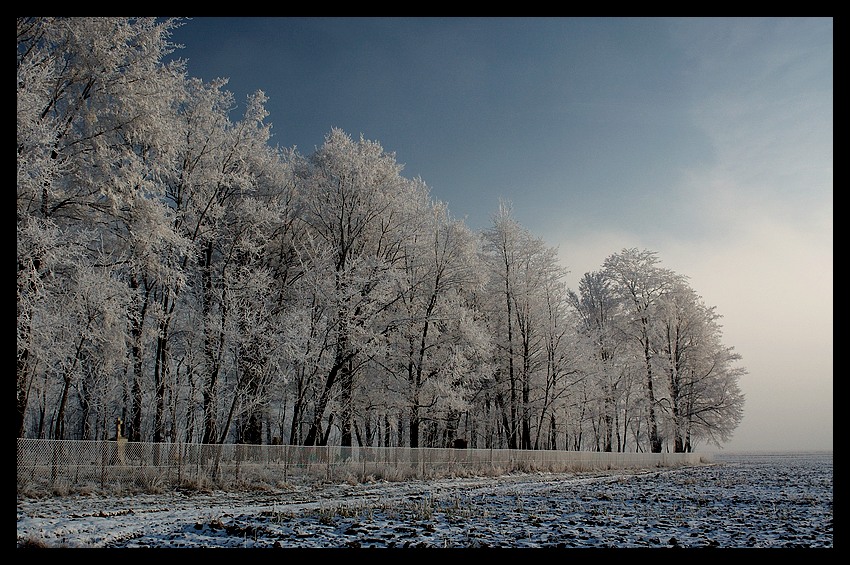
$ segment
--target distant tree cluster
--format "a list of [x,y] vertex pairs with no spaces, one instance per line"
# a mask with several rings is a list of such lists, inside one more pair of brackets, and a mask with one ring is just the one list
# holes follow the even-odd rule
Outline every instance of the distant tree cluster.
[[606,258],[599,271],[585,274],[576,292],[566,287],[556,251],[513,220],[509,203],[501,202],[489,228],[475,234],[434,199],[424,181],[402,177],[402,166],[380,144],[333,129],[310,156],[272,146],[263,91],[248,97],[238,122],[229,117],[235,102],[224,81],[206,82],[187,76],[184,61],[164,61],[177,47],[168,40],[179,18],[17,18],[17,437],[69,439],[109,439],[120,416],[130,441],[444,447],[461,438],[471,448],[562,449],[604,451],[691,451],[700,441],[719,445],[729,439],[743,416],[740,356],[723,344],[718,314],[689,287],[684,277],[660,267],[656,252],[625,249]]

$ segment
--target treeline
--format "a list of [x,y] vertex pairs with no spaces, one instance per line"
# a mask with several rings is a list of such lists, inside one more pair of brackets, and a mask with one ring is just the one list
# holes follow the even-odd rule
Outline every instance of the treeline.
[[660,266],[656,252],[625,249],[606,258],[598,271],[584,275],[576,292],[566,287],[556,251],[515,221],[508,203],[501,202],[488,228],[476,234],[431,195],[424,181],[402,177],[402,166],[377,143],[333,129],[312,155],[272,146],[263,92],[248,97],[240,120],[229,117],[235,102],[224,81],[206,82],[187,76],[184,61],[165,61],[175,47],[169,40],[178,18],[17,18],[17,437],[109,440],[120,417],[130,441],[442,447],[461,437],[472,447],[617,451],[691,451],[700,441],[718,445],[728,440],[742,418],[739,356],[723,343],[719,315],[690,288],[686,278]]

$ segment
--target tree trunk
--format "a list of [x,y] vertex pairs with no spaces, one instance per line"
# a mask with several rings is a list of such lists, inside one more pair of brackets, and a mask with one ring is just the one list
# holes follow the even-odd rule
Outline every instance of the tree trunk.
[[646,388],[649,404],[648,414],[650,430],[649,440],[651,453],[661,453],[662,449],[662,441],[659,435],[658,429],[657,418],[655,411],[655,407],[656,401],[653,388],[653,380],[650,349],[649,345],[648,328],[648,320],[644,317],[642,320],[643,327],[642,332],[642,338],[644,349],[644,354],[646,373]]
[[247,421],[242,430],[242,439],[241,443],[254,445],[258,445],[262,444],[262,417],[258,410],[252,410],[248,415]]
[[19,330],[20,335],[18,344],[21,348],[16,354],[16,425],[18,438],[23,438],[25,434],[25,418],[29,397],[30,386],[33,375],[33,369],[30,364],[30,349],[32,309],[27,302],[21,304],[21,297],[28,294],[25,289],[29,287],[29,292],[35,292],[36,288],[31,280],[28,284],[26,275],[30,267],[37,272],[41,260],[36,259],[22,261],[19,257],[17,264],[17,295],[16,308],[18,324],[23,320],[27,320],[26,325]]
[[531,395],[530,386],[530,348],[526,334],[523,340],[523,359],[522,392],[522,410],[521,449],[531,449],[530,399]]
[[165,436],[165,401],[166,381],[169,373],[168,366],[168,339],[169,325],[167,319],[160,323],[160,331],[156,343],[156,350],[154,374],[155,384],[155,409],[153,442],[158,443],[162,442]]
[[296,391],[293,405],[291,427],[290,425],[289,443],[292,445],[299,445],[301,441],[301,421],[305,408],[305,387],[303,373],[303,369],[298,369],[296,376]]
[[330,398],[330,394],[342,365],[339,359],[330,370],[326,379],[324,388],[315,409],[313,420],[311,424],[304,442],[306,446],[316,445],[321,433],[321,422],[323,418]]
[[212,276],[212,244],[210,241],[201,254],[201,263],[200,267],[203,291],[201,295],[204,325],[203,342],[204,357],[206,366],[206,378],[202,389],[204,422],[202,443],[207,444],[216,443],[218,432],[217,420],[218,400],[218,378],[220,371],[220,357],[223,344],[223,327],[226,309],[224,303],[220,304],[221,311],[220,318],[222,325],[217,335],[213,335],[210,325],[210,321],[214,299]]
[[413,406],[410,408],[409,427],[409,446],[412,448],[419,448],[420,431],[420,420],[417,406]]
[[[131,316],[129,321],[132,343],[131,347],[132,365],[130,404],[130,412],[129,441],[140,442],[142,439],[141,435],[142,425],[142,396],[143,358],[142,333],[151,291],[146,284],[142,293],[137,299],[141,300],[136,317]],[[132,276],[129,283],[131,290],[137,294],[141,288],[141,282],[137,277]]]
[[16,423],[18,438],[23,438],[25,435],[25,418],[29,395],[30,377],[31,379],[28,360],[29,356],[29,350],[25,349],[17,356],[16,363],[16,371],[17,375],[16,382],[16,409]]
[[352,447],[352,441],[353,401],[353,371],[350,357],[344,364],[340,373],[340,381],[342,401],[340,429],[341,433],[340,445],[344,447]]
[[68,396],[71,380],[67,375],[63,380],[63,387],[56,419],[54,433],[54,439],[61,440],[65,439],[65,427],[64,422]]

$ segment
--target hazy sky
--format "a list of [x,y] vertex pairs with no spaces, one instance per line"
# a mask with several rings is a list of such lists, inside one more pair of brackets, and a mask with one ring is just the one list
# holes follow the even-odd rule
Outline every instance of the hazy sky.
[[691,287],[722,315],[724,343],[735,348],[749,373],[739,381],[746,398],[744,420],[724,451],[833,449],[833,18],[264,18],[194,18],[171,37],[186,47],[175,54],[187,59],[189,75],[205,79],[226,77],[239,105],[232,119],[240,119],[247,93],[264,90],[275,144],[310,154],[334,126],[379,143],[403,165],[405,177],[421,177],[440,201],[475,230],[487,227],[501,197],[512,202],[514,217],[534,234],[557,248],[574,290],[583,273],[598,270],[607,256],[631,247],[656,251],[662,266],[690,278]]

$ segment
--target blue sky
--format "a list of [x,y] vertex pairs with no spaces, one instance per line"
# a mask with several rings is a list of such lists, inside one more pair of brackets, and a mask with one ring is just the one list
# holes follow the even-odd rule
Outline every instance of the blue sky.
[[404,165],[404,176],[421,177],[452,212],[476,230],[487,227],[501,197],[511,202],[516,220],[558,250],[572,289],[584,273],[599,269],[606,256],[631,247],[656,251],[663,266],[690,277],[691,286],[723,316],[725,344],[735,347],[749,373],[740,382],[746,397],[745,418],[726,450],[833,449],[833,18],[194,18],[174,33],[172,40],[185,46],[175,54],[188,60],[189,75],[205,79],[227,77],[238,104],[257,89],[266,92],[275,144],[310,154],[334,126],[378,142]]

